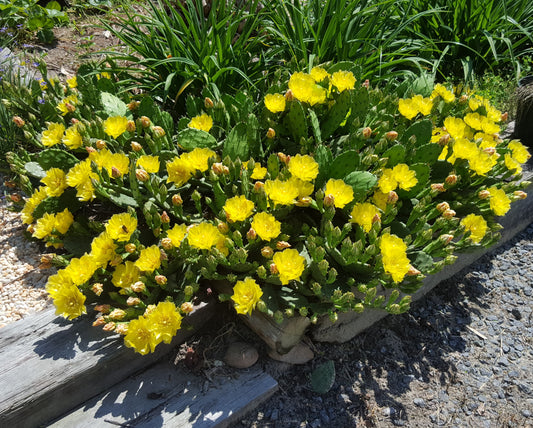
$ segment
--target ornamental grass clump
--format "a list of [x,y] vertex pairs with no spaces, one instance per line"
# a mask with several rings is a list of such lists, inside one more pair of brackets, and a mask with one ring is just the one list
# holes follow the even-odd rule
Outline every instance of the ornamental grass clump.
[[[415,94],[405,100],[373,88],[341,63],[292,74],[288,82],[279,82],[256,104],[243,93],[220,100],[188,98],[188,115],[178,122],[176,131],[168,115],[160,111],[149,97],[123,100],[102,90],[97,98],[84,87],[65,89],[77,97],[76,106],[40,133],[43,150],[24,159],[11,155],[12,168],[22,176],[30,176],[36,185],[21,209],[30,235],[63,252],[52,259],[61,269],[48,280],[47,288],[60,315],[72,320],[94,308],[96,315],[95,325],[124,335],[125,344],[141,354],[149,353],[161,342],[168,343],[185,321],[195,302],[208,288],[219,290],[219,298],[247,316],[258,310],[281,322],[285,317],[304,316],[315,322],[324,314],[334,322],[340,312],[380,308],[396,315],[408,310],[412,293],[420,287],[424,277],[455,261],[457,253],[490,245],[499,239],[497,217],[505,214],[513,201],[524,198],[521,166],[530,156],[521,142],[500,140],[501,114],[487,100],[473,94],[455,94],[452,89],[437,84],[428,98]],[[67,130],[74,127],[82,143],[68,145]]]

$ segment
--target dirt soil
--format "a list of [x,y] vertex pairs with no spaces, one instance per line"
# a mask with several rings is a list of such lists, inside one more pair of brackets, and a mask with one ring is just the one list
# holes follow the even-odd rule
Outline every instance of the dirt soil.
[[[434,426],[509,427],[533,427],[533,338],[532,309],[533,257],[525,256],[533,252],[533,228],[515,241],[440,286],[431,295],[414,305],[411,313],[387,318],[359,336],[344,344],[314,344],[315,358],[307,364],[295,366],[274,362],[267,357],[265,347],[254,334],[227,312],[225,321],[237,321],[218,331],[220,323],[210,332],[187,343],[184,349],[190,348],[199,356],[189,365],[201,376],[209,377],[216,374],[215,366],[209,364],[219,359],[230,337],[249,341],[260,350],[259,364],[279,382],[280,391],[262,406],[248,414],[234,427],[384,427],[397,426],[420,427]],[[35,44],[27,50],[45,54],[49,70],[61,76],[72,76],[86,53],[118,48],[119,42],[97,26],[98,18],[89,17],[67,27],[55,29],[56,41],[51,47]],[[323,395],[312,392],[308,378],[315,367],[328,360],[333,360],[336,371],[335,381],[329,392]],[[508,276],[502,276],[503,267]]]

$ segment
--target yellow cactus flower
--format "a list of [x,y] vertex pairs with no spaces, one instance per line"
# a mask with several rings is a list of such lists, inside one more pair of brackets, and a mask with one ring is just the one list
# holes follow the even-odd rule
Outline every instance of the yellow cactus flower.
[[395,235],[387,233],[382,236],[380,242],[380,249],[382,256],[382,260],[385,272],[390,274],[394,282],[401,282],[409,270],[410,266],[410,262],[406,254],[407,246],[403,240]]
[[286,106],[286,102],[285,97],[281,94],[277,93],[275,94],[267,94],[264,99],[265,106],[270,112],[275,113],[283,112]]
[[189,128],[192,128],[200,130],[207,132],[209,132],[213,125],[213,119],[208,115],[204,113],[203,114],[193,117],[190,121],[188,125]]
[[397,164],[392,170],[394,178],[397,182],[399,187],[404,190],[409,190],[415,186],[418,182],[415,171],[410,169],[409,169],[408,165],[404,164]]
[[337,71],[332,74],[330,80],[332,85],[336,87],[339,92],[346,90],[354,89],[356,80],[352,72],[346,71]]
[[151,327],[151,323],[143,316],[142,316],[129,322],[127,333],[124,339],[125,346],[132,348],[142,356],[154,351],[157,345],[157,341]]
[[326,79],[330,77],[329,73],[324,69],[321,67],[316,66],[318,67],[313,67],[310,72],[310,75],[316,83],[321,82]]
[[425,116],[430,114],[433,106],[433,101],[429,98],[425,98],[420,95],[416,95],[413,97],[413,101],[417,109],[421,114]]
[[417,107],[415,103],[413,100],[409,98],[410,99],[400,99],[398,108],[401,115],[405,117],[410,120],[414,118],[419,112]]
[[307,155],[302,155],[298,154],[295,156],[291,157],[288,166],[289,171],[293,177],[299,178],[304,181],[312,181],[318,176],[319,170],[318,164],[311,156]]
[[378,220],[380,216],[378,208],[374,205],[368,202],[355,204],[352,210],[351,215],[351,222],[359,224],[363,229],[367,234],[371,229],[377,215]]
[[185,162],[189,168],[193,171],[199,170],[200,172],[204,172],[208,170],[208,160],[211,158],[216,157],[216,153],[208,148],[196,148],[192,151],[184,154],[181,157]]
[[78,127],[75,125],[66,129],[65,134],[62,139],[62,143],[66,145],[70,149],[75,149],[79,148],[83,146],[83,137],[79,132]]
[[61,113],[63,117],[64,116],[70,112],[71,114],[75,109],[74,105],[78,104],[78,99],[76,95],[70,95],[62,100],[56,107]]
[[190,245],[195,248],[200,249],[208,250],[215,246],[219,246],[224,237],[220,232],[217,227],[212,224],[205,222],[203,222],[190,228],[187,238]]
[[93,239],[91,243],[91,254],[93,259],[99,267],[104,267],[116,256],[115,250],[117,249],[117,245],[107,232],[103,232]]
[[262,240],[269,241],[278,237],[281,232],[281,223],[272,215],[265,212],[261,212],[254,215],[253,220],[251,226]]
[[187,226],[183,224],[181,225],[176,224],[173,228],[168,230],[167,232],[167,236],[171,241],[173,246],[178,248],[181,244],[187,233]]
[[157,156],[141,155],[138,160],[137,158],[136,165],[138,167],[140,167],[149,173],[155,173],[159,172],[160,166],[159,157]]
[[244,196],[240,195],[241,196],[236,196],[226,200],[226,202],[223,208],[226,214],[226,218],[230,223],[238,221],[243,221],[252,215],[255,206],[253,202],[249,200]]
[[49,213],[45,213],[42,217],[37,220],[32,236],[38,239],[43,239],[46,237],[51,235],[54,229],[55,225],[55,216]]
[[32,195],[26,202],[21,213],[22,222],[25,224],[31,224],[33,221],[33,213],[36,207],[44,200],[48,197],[46,186],[40,186]]
[[478,149],[475,155],[468,159],[469,163],[469,168],[477,174],[480,175],[485,175],[495,166],[497,162],[498,154],[491,155],[487,153],[482,150]]
[[487,229],[487,224],[485,220],[482,216],[474,214],[470,214],[461,220],[460,224],[465,227],[465,231],[470,233],[470,238],[474,243],[478,243],[482,240],[486,233]]
[[135,265],[140,271],[145,272],[152,272],[157,269],[161,266],[161,252],[158,246],[154,245],[141,250],[139,258],[135,263]]
[[156,307],[147,317],[150,328],[155,338],[156,344],[163,342],[167,344],[170,344],[177,331],[181,328],[182,316],[173,302],[163,301],[165,302],[159,302]]
[[77,77],[75,76],[72,77],[67,79],[66,82],[69,88],[73,89],[77,87]]
[[305,102],[311,105],[319,104],[325,102],[326,98],[326,89],[316,84],[312,76],[301,72],[298,72],[291,75],[288,85],[294,97],[302,102]]
[[42,144],[46,147],[50,147],[55,145],[61,143],[62,138],[65,131],[65,127],[63,124],[55,123],[50,123],[47,129],[42,132],[42,136],[41,140]]
[[484,116],[483,116],[478,113],[469,113],[464,116],[464,122],[473,129],[476,130],[482,130],[482,121]]
[[116,267],[112,275],[112,283],[118,288],[129,288],[133,284],[140,280],[140,271],[133,261],[126,261],[126,262],[117,266]]
[[51,168],[46,172],[46,176],[41,179],[41,183],[45,184],[45,189],[47,196],[52,197],[59,197],[64,191],[68,186],[66,179],[66,175],[64,171],[58,168]]
[[506,194],[504,190],[492,187],[487,189],[490,194],[490,207],[494,214],[498,216],[503,216],[509,211],[511,202],[510,198]]
[[72,285],[64,285],[54,291],[53,302],[56,309],[55,314],[63,317],[72,320],[82,315],[87,313],[85,305],[86,296],[82,294],[76,286]]
[[128,124],[128,119],[123,116],[112,116],[105,120],[103,126],[104,124],[104,132],[108,135],[116,139],[125,132],[126,132]]
[[330,195],[334,198],[333,202],[335,207],[341,209],[345,207],[349,203],[353,200],[354,197],[353,188],[340,179],[331,179],[326,183],[325,192],[326,196]]
[[137,219],[128,213],[120,213],[112,216],[109,220],[106,225],[106,231],[111,238],[117,241],[122,242],[127,242],[135,231],[137,227]]
[[57,213],[55,216],[55,223],[54,228],[62,235],[66,234],[70,227],[74,221],[74,218],[71,212],[66,208],[61,212]]
[[57,274],[50,276],[45,287],[48,294],[54,299],[60,292],[62,287],[69,286],[75,286],[69,274],[63,269],[58,270]]
[[527,161],[531,156],[529,152],[525,146],[517,140],[514,140],[510,141],[507,147],[511,150],[512,154],[512,156],[515,160],[521,164],[526,163]]
[[242,281],[237,281],[233,289],[233,295],[231,298],[235,303],[235,309],[237,313],[242,315],[251,314],[252,310],[255,308],[263,293],[260,287],[253,278],[247,277]]
[[279,273],[281,283],[284,285],[288,284],[290,280],[298,280],[302,274],[305,268],[305,261],[304,257],[300,255],[296,249],[286,249],[280,252],[276,252],[273,257],[273,261],[276,266]]
[[264,179],[267,173],[267,168],[263,167],[258,163],[255,163],[253,171],[250,177],[255,180],[260,180]]
[[444,121],[444,125],[447,131],[452,138],[456,139],[463,138],[465,134],[466,123],[460,118],[451,117],[447,117]]
[[287,181],[298,190],[298,194],[297,196],[298,198],[302,198],[310,196],[313,193],[314,189],[314,184],[308,181],[305,181],[295,177],[292,177]]
[[181,158],[176,156],[173,160],[166,163],[166,167],[168,175],[167,183],[173,182],[178,187],[180,187],[186,183],[191,178],[193,171],[189,163],[185,160]]
[[81,258],[75,258],[71,259],[69,264],[64,270],[71,278],[73,283],[78,286],[84,284],[89,281],[98,267],[92,256],[88,254],[84,254]]
[[268,198],[276,204],[283,205],[292,205],[295,201],[298,196],[299,192],[297,187],[294,182],[288,181],[282,181],[278,179],[273,180],[267,180],[265,183],[264,188]]
[[431,98],[435,98],[439,95],[446,103],[450,103],[455,100],[455,96],[453,92],[448,90],[445,86],[439,83],[434,86],[434,87],[433,91],[430,97]]

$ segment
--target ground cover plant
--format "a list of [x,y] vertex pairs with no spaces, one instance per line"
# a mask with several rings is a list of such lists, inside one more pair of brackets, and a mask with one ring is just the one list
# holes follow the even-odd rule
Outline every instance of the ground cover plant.
[[[142,354],[150,353],[160,342],[169,342],[193,307],[194,300],[219,283],[233,291],[219,297],[230,302],[239,314],[248,315],[259,309],[279,321],[285,317],[305,316],[315,323],[322,314],[334,321],[340,312],[375,307],[397,314],[408,310],[411,293],[421,286],[421,279],[455,260],[457,253],[492,244],[498,237],[497,216],[506,214],[512,201],[526,196],[519,181],[522,164],[530,155],[518,141],[502,141],[498,136],[502,114],[485,99],[474,94],[457,94],[442,85],[432,86],[428,97],[413,93],[401,98],[358,80],[360,73],[340,63],[293,73],[290,78],[273,83],[259,105],[243,92],[219,100],[189,96],[186,116],[175,125],[169,113],[161,111],[149,96],[119,98],[114,75],[80,75],[68,85],[57,83],[56,117],[36,139],[27,132],[41,151],[8,157],[14,170],[23,178],[30,197],[19,205],[30,235],[63,252],[44,261],[62,267],[46,284],[59,314],[71,320],[87,312],[88,303],[97,310],[95,325],[124,335],[125,344]],[[28,125],[14,118],[22,130]]]

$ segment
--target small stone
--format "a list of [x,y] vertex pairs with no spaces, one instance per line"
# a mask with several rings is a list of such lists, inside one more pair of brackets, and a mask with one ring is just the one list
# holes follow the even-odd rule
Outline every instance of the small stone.
[[509,366],[509,362],[507,358],[505,356],[501,356],[498,360],[497,363],[502,366]]
[[426,405],[426,403],[424,399],[422,398],[415,398],[413,401],[414,404],[418,407],[424,408]]
[[525,417],[527,418],[532,416],[532,414],[529,410],[525,409],[523,409],[522,411],[521,409],[521,414]]
[[234,342],[229,345],[225,355],[224,360],[227,365],[231,367],[242,369],[250,367],[256,363],[258,359],[258,352],[256,348],[246,343],[242,342]]
[[279,417],[279,411],[278,409],[274,409],[271,414],[270,419],[270,420],[275,421],[277,421]]
[[396,412],[397,411],[393,408],[391,407],[387,407],[382,410],[382,412],[383,416],[388,417],[389,417],[395,414]]
[[521,312],[517,309],[515,308],[511,310],[512,315],[518,320],[521,320],[522,316]]

